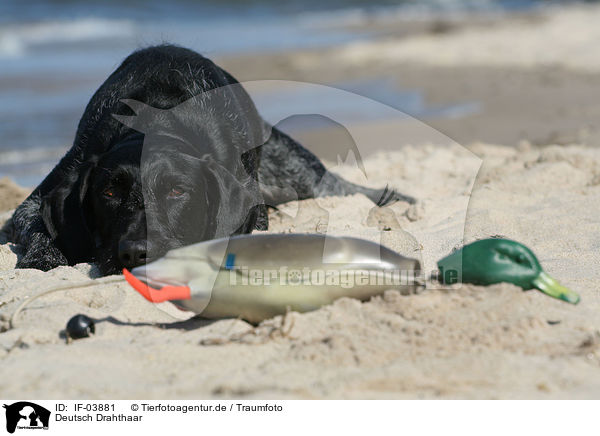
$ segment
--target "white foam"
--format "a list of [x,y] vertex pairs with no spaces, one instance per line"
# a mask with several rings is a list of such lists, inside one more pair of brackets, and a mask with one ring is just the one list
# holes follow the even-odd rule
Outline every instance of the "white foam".
[[49,44],[70,43],[84,41],[120,38],[133,35],[135,28],[134,22],[127,20],[115,20],[95,18],[83,18],[83,19],[59,21],[47,21],[23,23],[6,26],[0,29],[0,57],[6,57],[23,55],[30,47]]
[[7,165],[38,163],[58,160],[60,158],[65,154],[69,147],[59,147],[55,148],[38,148],[14,150],[6,150],[0,151],[0,166]]

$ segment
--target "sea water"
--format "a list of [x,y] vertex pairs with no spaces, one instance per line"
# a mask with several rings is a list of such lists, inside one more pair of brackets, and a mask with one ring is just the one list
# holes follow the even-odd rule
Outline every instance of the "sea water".
[[[396,13],[421,17],[428,14],[443,14],[475,9],[494,10],[535,7],[539,2],[532,0],[428,0],[424,1],[310,0],[281,2],[273,0],[175,1],[107,0],[76,1],[32,0],[25,4],[18,0],[0,1],[0,177],[9,176],[24,186],[36,186],[72,144],[79,119],[95,90],[131,51],[139,47],[166,41],[189,47],[209,57],[215,57],[239,53],[277,51],[311,47],[325,47],[374,37],[369,31],[349,31],[347,25],[356,24],[374,17]],[[418,91],[398,89],[393,79],[377,78],[333,84],[339,88],[358,93],[424,119],[431,116],[460,116],[478,110],[477,102],[464,102],[451,107],[428,107]],[[294,101],[297,107],[310,107],[312,96],[293,92],[285,97]],[[258,106],[259,111],[268,115],[280,99],[271,101],[267,95]],[[327,101],[329,113],[348,110],[341,101]]]

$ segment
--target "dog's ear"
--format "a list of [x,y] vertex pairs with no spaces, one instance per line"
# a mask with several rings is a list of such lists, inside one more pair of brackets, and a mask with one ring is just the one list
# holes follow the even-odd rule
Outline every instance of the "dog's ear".
[[210,161],[205,163],[205,170],[203,174],[206,178],[207,187],[208,203],[217,208],[212,227],[216,229],[213,238],[224,237],[246,231],[251,231],[255,226],[257,218],[257,206],[262,206],[264,202],[259,189],[258,182],[249,176],[240,179],[216,162]]
[[44,223],[52,239],[71,265],[81,262],[90,261],[94,248],[94,241],[88,218],[89,214],[89,204],[86,200],[86,195],[89,187],[90,175],[95,164],[91,161],[80,165],[77,180],[65,180],[42,198],[41,212]]

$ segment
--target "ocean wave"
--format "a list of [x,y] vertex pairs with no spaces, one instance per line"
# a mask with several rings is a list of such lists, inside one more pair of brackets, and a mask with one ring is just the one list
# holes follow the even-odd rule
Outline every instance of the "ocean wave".
[[8,25],[0,29],[0,57],[20,56],[26,53],[32,47],[50,44],[59,44],[90,41],[91,40],[102,40],[126,37],[133,35],[135,28],[133,21],[127,20],[92,18],[85,18],[73,20],[59,20],[24,23]]
[[65,155],[69,148],[67,145],[63,147],[41,148],[4,150],[0,151],[0,168],[9,165],[18,165],[39,163],[56,162]]

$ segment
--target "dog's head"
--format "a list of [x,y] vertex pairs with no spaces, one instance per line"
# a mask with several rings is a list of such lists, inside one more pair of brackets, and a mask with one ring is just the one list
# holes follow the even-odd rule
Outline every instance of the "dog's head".
[[[41,210],[44,223],[55,243],[71,264],[96,260],[104,274],[117,272],[122,267],[131,265],[133,261],[141,262],[146,255],[146,244],[144,202],[141,188],[140,169],[141,146],[134,141],[127,141],[108,152],[84,162],[72,173],[78,177],[73,180],[66,179],[43,198]],[[120,260],[135,253],[136,259],[132,258],[126,265]]]
[[258,154],[256,140],[247,138],[252,132],[243,126],[233,125],[227,112],[208,111],[208,116],[200,116],[195,104],[166,111],[158,111],[148,106],[126,102],[136,110],[137,117],[119,117],[139,133],[132,132],[106,152],[85,161],[74,179],[65,181],[44,198],[42,209],[45,225],[70,263],[95,260],[105,274],[120,272],[123,267],[132,268],[161,256],[170,249],[204,240],[250,232],[255,226],[262,199],[257,182]]

